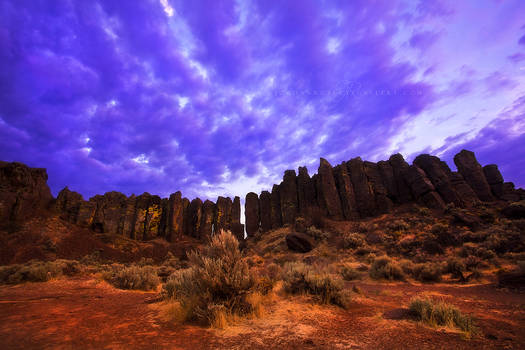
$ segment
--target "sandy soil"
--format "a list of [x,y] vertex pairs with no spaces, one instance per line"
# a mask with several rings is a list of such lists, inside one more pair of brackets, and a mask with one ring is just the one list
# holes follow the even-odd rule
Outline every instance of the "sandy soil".
[[[101,281],[86,277],[71,279],[61,279],[48,282],[0,287],[0,349],[259,349],[511,349],[525,349],[525,294],[498,289],[489,284],[463,286],[446,284],[425,285],[401,283],[356,282],[364,293],[355,296],[349,310],[313,304],[306,296],[286,297],[277,293],[268,304],[266,313],[262,318],[245,320],[224,330],[207,329],[196,326],[182,326],[166,321],[159,312],[158,293],[118,290]],[[465,339],[461,333],[450,329],[436,329],[425,326],[410,319],[406,308],[412,296],[427,293],[453,303],[476,318],[482,333],[472,339]]]

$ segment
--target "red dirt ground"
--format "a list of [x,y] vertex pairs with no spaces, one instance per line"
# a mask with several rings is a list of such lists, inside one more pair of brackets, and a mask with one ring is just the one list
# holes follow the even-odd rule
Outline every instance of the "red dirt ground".
[[[525,298],[523,293],[497,289],[491,284],[470,285],[464,286],[445,284],[422,285],[418,284],[357,282],[364,294],[355,296],[349,310],[313,304],[306,296],[285,297],[278,292],[268,304],[266,313],[262,318],[245,320],[224,330],[208,329],[196,326],[182,326],[163,320],[158,307],[158,293],[151,292],[121,291],[90,277],[54,280],[49,282],[0,287],[0,349],[259,349],[510,349],[525,349]],[[462,311],[473,314],[482,333],[469,340],[455,330],[430,328],[408,318],[406,308],[411,297],[422,293],[438,296],[458,306]]]

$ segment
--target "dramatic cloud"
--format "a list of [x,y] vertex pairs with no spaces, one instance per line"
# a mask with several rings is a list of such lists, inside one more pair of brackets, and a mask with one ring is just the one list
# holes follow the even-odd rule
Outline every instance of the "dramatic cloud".
[[357,156],[378,161],[399,150],[410,157],[420,151],[437,151],[450,161],[451,153],[465,146],[479,153],[480,161],[500,164],[506,179],[525,186],[523,153],[515,150],[525,149],[523,120],[525,33],[523,17],[525,5],[521,0],[476,2],[387,0],[381,1],[227,1],[150,0],[121,2],[111,0],[71,1],[6,0],[0,3],[0,159],[48,168],[50,186],[55,194],[66,185],[87,197],[112,190],[138,194],[145,191],[165,196],[180,189],[185,196],[215,199],[217,195],[243,195],[247,192],[268,189],[280,179],[284,170],[306,164],[315,173],[321,155],[334,163]]

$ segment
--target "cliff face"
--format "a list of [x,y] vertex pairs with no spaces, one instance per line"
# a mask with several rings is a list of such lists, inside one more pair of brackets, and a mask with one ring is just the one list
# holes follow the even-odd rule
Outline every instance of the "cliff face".
[[[410,166],[399,153],[386,160],[374,163],[355,158],[333,167],[325,159],[321,159],[318,173],[311,177],[305,167],[301,167],[297,176],[294,170],[286,170],[282,183],[274,185],[271,192],[264,191],[259,195],[253,192],[247,193],[245,204],[246,230],[248,238],[260,232],[265,232],[294,222],[297,217],[308,217],[314,214],[337,220],[350,220],[377,215],[388,212],[395,206],[410,202],[415,202],[433,209],[443,210],[449,202],[459,207],[470,207],[481,201],[492,201],[496,200],[517,201],[525,198],[525,191],[521,189],[516,190],[511,182],[505,182],[496,165],[480,166],[472,152],[462,150],[454,159],[459,172],[452,172],[446,163],[436,157],[425,154],[418,156]],[[165,198],[145,193],[138,196],[127,196],[118,192],[110,192],[84,200],[80,194],[64,188],[54,200],[47,185],[47,175],[45,169],[32,169],[20,163],[0,162],[0,222],[3,227],[40,215],[49,215],[53,211],[66,221],[97,232],[123,235],[138,240],[148,240],[161,237],[169,241],[176,241],[185,235],[204,240],[211,236],[218,229],[230,229],[240,240],[244,239],[244,226],[240,222],[240,198],[218,197],[216,202],[183,198],[181,192],[176,192]]]

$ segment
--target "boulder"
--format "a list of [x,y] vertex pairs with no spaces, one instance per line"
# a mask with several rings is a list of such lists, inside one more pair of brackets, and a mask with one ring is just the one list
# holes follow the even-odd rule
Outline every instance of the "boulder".
[[482,167],[478,162],[473,152],[465,150],[463,150],[454,156],[454,162],[465,180],[475,192],[480,200],[485,201],[490,201],[494,200],[490,187],[485,177]]
[[333,168],[334,177],[341,201],[341,205],[343,213],[344,219],[350,220],[358,218],[359,216],[357,209],[356,199],[352,183],[349,175],[348,174],[347,167],[345,163],[344,163],[337,166]]
[[478,203],[479,199],[476,194],[472,189],[466,182],[461,174],[457,172],[450,172],[449,177],[453,187],[461,201],[463,207],[471,207]]
[[271,212],[272,208],[271,201],[271,194],[267,191],[262,191],[259,198],[260,210],[260,216],[261,228],[262,232],[266,232],[272,229],[272,223]]
[[246,232],[248,237],[252,237],[258,232],[260,223],[260,218],[259,199],[256,193],[251,192],[246,195],[245,208]]
[[332,167],[328,161],[321,157],[320,161],[320,165],[318,171],[318,176],[322,195],[319,199],[324,202],[324,207],[326,207],[327,213],[329,217],[336,219],[342,219],[343,215],[339,194],[337,190]]
[[506,217],[510,219],[525,219],[525,201],[520,201],[522,202],[517,202],[511,203],[504,208],[502,210],[502,214]]
[[297,232],[294,232],[287,235],[285,239],[287,245],[290,250],[302,253],[305,253],[310,251],[314,248],[314,244],[310,237],[306,234]]
[[358,211],[361,217],[366,217],[376,215],[376,207],[374,193],[366,175],[363,161],[358,157],[353,159],[352,159],[346,163],[354,190],[356,201]]
[[483,171],[486,179],[491,189],[493,195],[497,198],[502,198],[504,193],[503,184],[504,184],[504,180],[496,164],[490,164],[483,167]]
[[280,202],[281,202],[280,198],[279,187],[278,185],[273,185],[271,195],[271,217],[272,229],[274,229],[278,228],[282,226],[282,214]]
[[519,193],[515,188],[515,187],[514,183],[510,182],[505,182],[503,185],[503,192],[502,199],[511,202],[520,201],[521,197]]
[[298,212],[298,201],[297,192],[296,175],[294,170],[286,170],[283,177],[283,180],[279,186],[280,202],[281,211],[283,224],[293,224],[295,218]]

